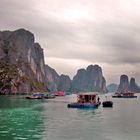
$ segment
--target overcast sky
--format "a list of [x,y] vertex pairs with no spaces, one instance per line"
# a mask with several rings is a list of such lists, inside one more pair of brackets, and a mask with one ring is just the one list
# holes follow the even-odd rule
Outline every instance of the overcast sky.
[[76,73],[79,68],[85,68],[91,64],[97,64],[101,66],[103,71],[103,74],[108,84],[112,82],[118,83],[119,81],[120,75],[125,73],[130,77],[132,76],[136,78],[136,80],[140,85],[140,16],[140,0],[22,0],[0,0],[0,30],[15,30],[19,28],[24,28],[34,33],[37,42],[39,42],[44,51],[45,58],[45,62],[56,70],[60,74],[68,74],[72,78]]

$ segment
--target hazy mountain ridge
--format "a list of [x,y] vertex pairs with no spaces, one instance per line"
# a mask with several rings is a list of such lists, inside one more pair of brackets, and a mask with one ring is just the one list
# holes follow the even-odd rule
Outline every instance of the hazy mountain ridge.
[[65,74],[57,75],[59,74],[55,71],[56,70],[50,67],[51,66],[46,65],[45,67],[46,75],[46,79],[48,87],[50,91],[69,91],[70,89],[71,84],[71,80],[68,75],[63,75]]
[[114,83],[112,83],[108,85],[107,88],[108,92],[116,92],[118,88],[118,85]]

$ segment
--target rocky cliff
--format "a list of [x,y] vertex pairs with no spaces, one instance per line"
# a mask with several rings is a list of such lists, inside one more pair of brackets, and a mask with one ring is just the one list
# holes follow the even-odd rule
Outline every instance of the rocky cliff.
[[69,91],[70,90],[71,82],[71,78],[70,80],[69,76],[65,75],[61,74],[63,75],[60,75],[58,85],[58,91]]
[[77,91],[75,92],[83,91],[88,92],[92,91],[103,92],[107,92],[106,83],[105,79],[102,74],[102,68],[97,65],[91,65],[86,68],[88,69],[82,69],[78,70],[76,75],[74,76],[71,87],[71,91]]
[[120,79],[120,83],[117,91],[120,92],[128,92],[126,91],[135,92],[140,92],[140,88],[138,86],[135,81],[135,78],[131,78],[129,83],[128,76],[126,75],[121,75]]
[[61,74],[63,75],[58,75],[58,73],[52,68],[47,65],[46,66],[45,68],[46,72],[46,80],[48,87],[50,90],[51,91],[55,91],[53,92],[60,91],[68,91],[70,90],[71,82],[71,78],[70,80],[69,76],[65,75]]
[[47,65],[45,65],[46,79],[46,83],[47,81],[48,88],[50,91],[54,91],[54,92],[58,91],[58,90],[59,76],[57,72],[55,71],[56,70]]
[[0,32],[0,69],[0,92],[4,94],[5,93],[22,93],[26,92],[28,93],[34,90],[45,90],[47,89],[45,79],[45,70],[44,57],[43,50],[38,43],[35,43],[34,35],[30,32],[26,30],[22,29],[18,29],[20,30],[12,31],[4,31]]

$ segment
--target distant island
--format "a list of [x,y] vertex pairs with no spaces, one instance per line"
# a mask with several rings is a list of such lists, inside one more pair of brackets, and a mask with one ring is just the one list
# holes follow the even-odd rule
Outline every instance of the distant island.
[[[19,29],[14,31],[0,31],[0,88],[0,94],[23,94],[23,93],[27,94],[36,91],[50,91],[54,92],[58,91],[77,92],[89,92],[94,91],[102,93],[107,93],[110,89],[106,87],[106,81],[104,77],[102,72],[102,68],[96,64],[94,65],[90,65],[85,69],[83,68],[78,70],[73,79],[71,80],[69,76],[64,74],[60,75],[54,69],[47,65],[44,61],[44,54],[43,50],[39,44],[35,42],[34,34],[24,29]],[[127,76],[121,76],[120,84],[119,85],[117,91],[120,91],[127,88],[132,91],[139,92],[140,90],[136,83],[134,78],[131,79],[129,84]],[[116,85],[113,86],[116,88]],[[114,85],[110,85],[110,87]]]
[[118,87],[117,92],[126,92],[127,91],[139,93],[140,92],[140,88],[139,87],[135,81],[135,78],[132,77],[130,80],[130,81],[129,83],[128,76],[126,75],[121,75],[120,78],[120,83]]
[[102,93],[106,93],[107,91],[106,85],[106,81],[104,77],[103,78],[102,69],[100,66],[96,65],[90,65],[85,69],[80,69],[78,70],[76,75],[74,76],[71,86],[71,91],[78,91],[76,92],[83,91],[87,92],[94,91],[100,92]]
[[112,83],[108,85],[107,88],[108,92],[116,92],[118,88],[118,85],[114,83]]

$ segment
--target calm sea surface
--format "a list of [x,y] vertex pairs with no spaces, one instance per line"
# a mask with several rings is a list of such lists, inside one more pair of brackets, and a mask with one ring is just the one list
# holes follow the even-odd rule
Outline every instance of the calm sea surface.
[[[59,97],[55,98],[57,99],[47,100],[27,100],[20,96],[14,96],[4,97],[0,96],[0,140],[140,140],[140,98],[139,94],[137,99],[112,99],[110,95],[107,97],[114,102],[114,108],[104,108],[101,106],[97,109],[92,110],[76,109],[67,109],[67,103],[75,100],[76,95],[69,95],[71,96]],[[101,101],[105,101],[105,95],[101,95]]]

